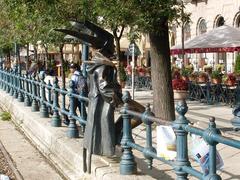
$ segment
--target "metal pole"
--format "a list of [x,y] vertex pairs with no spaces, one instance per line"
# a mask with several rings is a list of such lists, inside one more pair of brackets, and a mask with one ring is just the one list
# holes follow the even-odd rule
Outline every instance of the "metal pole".
[[182,26],[181,30],[182,40],[182,64],[181,68],[185,67],[184,66],[184,58],[185,54],[184,49],[184,26],[185,24],[184,19],[183,15],[184,17],[184,3],[185,2],[181,1],[182,5],[181,3],[181,14]]
[[[83,62],[86,61],[88,61],[89,57],[88,58],[89,50],[89,46],[85,44],[82,44],[82,57],[81,58]],[[84,62],[82,66],[83,67],[82,72],[84,77],[87,77],[86,65]]]
[[135,83],[134,85],[135,77],[134,71],[135,67],[135,54],[134,56],[135,53],[134,52],[135,48],[134,50],[135,46],[135,43],[131,44],[133,45],[132,50],[132,98],[134,101],[134,93]]

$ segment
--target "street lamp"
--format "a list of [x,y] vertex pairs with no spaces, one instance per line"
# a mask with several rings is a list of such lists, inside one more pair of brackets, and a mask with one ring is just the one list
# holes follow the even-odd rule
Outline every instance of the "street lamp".
[[184,58],[185,54],[184,49],[184,27],[186,24],[186,20],[184,16],[184,8],[185,6],[183,5],[189,3],[193,0],[178,0],[176,1],[180,4],[181,8],[181,24],[182,22],[181,27],[181,35],[182,51],[182,67],[184,64]]

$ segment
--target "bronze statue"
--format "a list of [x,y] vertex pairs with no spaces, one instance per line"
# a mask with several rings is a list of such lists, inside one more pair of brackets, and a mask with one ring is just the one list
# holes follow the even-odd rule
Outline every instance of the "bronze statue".
[[[121,97],[122,97],[121,87],[117,80],[117,70],[115,66],[110,60],[113,56],[114,52],[114,41],[112,34],[88,21],[83,22],[75,22],[74,25],[75,30],[58,29],[58,30],[74,37],[78,39],[82,42],[92,46],[97,51],[93,57],[92,61],[87,61],[88,67],[87,69],[89,81],[89,89],[90,91],[88,95],[89,100],[87,121],[86,128],[84,135],[83,145],[84,149],[83,153],[84,163],[84,172],[88,170],[89,174],[91,171],[91,154],[103,155],[110,156],[114,155],[115,149],[115,145],[118,144],[122,133],[122,120],[121,116],[115,123],[114,118],[114,112],[115,108],[122,103]],[[140,112],[144,112],[144,107],[135,101],[130,101],[130,109]],[[136,119],[131,121],[132,123],[132,129],[142,123]],[[88,151],[88,168],[86,162],[86,148]]]

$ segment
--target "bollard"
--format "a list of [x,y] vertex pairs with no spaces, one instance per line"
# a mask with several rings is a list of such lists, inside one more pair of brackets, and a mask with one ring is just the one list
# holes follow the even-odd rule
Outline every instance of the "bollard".
[[27,106],[31,106],[31,102],[28,94],[29,92],[29,83],[28,79],[29,81],[28,75],[25,75],[24,79],[25,77],[25,89],[24,93],[25,91],[24,100],[24,105]]
[[51,126],[56,127],[61,127],[61,121],[58,109],[58,98],[59,94],[57,90],[57,89],[59,90],[58,82],[58,78],[56,76],[53,83],[53,114],[51,122]]
[[36,87],[36,83],[35,74],[33,74],[31,78],[32,92],[32,110],[31,108],[32,112],[40,111],[39,110],[39,106],[36,98],[37,96],[37,92],[35,91],[37,91]]
[[149,153],[147,152],[152,152],[156,153],[156,149],[152,146],[152,126],[150,126],[154,123],[153,122],[147,119],[149,118],[146,117],[150,116],[154,116],[154,115],[151,111],[150,106],[149,102],[146,106],[145,111],[143,114],[142,120],[146,126],[146,143],[145,147],[143,151],[144,156],[147,160],[148,168],[151,169],[152,169],[153,158],[147,154]]
[[68,126],[67,136],[70,138],[75,138],[79,137],[79,133],[78,129],[76,125],[76,120],[72,117],[77,114],[76,113],[74,110],[76,105],[77,104],[73,104],[75,103],[75,99],[72,94],[75,92],[74,87],[74,81],[71,80],[69,83],[69,87],[70,87],[68,95],[70,100],[70,105],[69,114],[68,119],[69,117],[70,122]]
[[219,143],[213,140],[212,141],[212,136],[217,134],[221,134],[219,129],[216,128],[215,119],[214,117],[211,117],[209,121],[209,126],[204,132],[203,137],[205,141],[209,144],[209,174],[203,178],[205,179],[203,180],[221,180],[221,177],[217,174],[216,173],[216,145]]
[[23,94],[21,90],[23,90],[22,85],[22,80],[20,72],[18,75],[19,88],[18,93],[18,101],[20,102],[24,102],[24,99]]
[[184,172],[181,167],[184,166],[190,166],[190,163],[188,157],[188,149],[187,134],[188,134],[184,129],[185,126],[188,125],[189,121],[186,119],[185,115],[188,110],[188,107],[185,100],[180,100],[182,101],[179,101],[176,107],[176,110],[179,115],[179,117],[174,121],[173,126],[176,136],[176,143],[177,155],[174,169],[178,180],[187,180],[188,173]]
[[123,94],[123,98],[124,105],[121,110],[121,112],[123,119],[123,136],[121,142],[121,146],[123,149],[123,154],[121,158],[120,167],[120,174],[123,175],[128,175],[135,174],[137,171],[137,166],[132,152],[132,148],[127,145],[127,142],[133,142],[131,126],[130,122],[131,116],[127,114],[126,110],[130,109],[128,103],[131,99],[130,93],[127,91]]
[[49,115],[47,107],[45,103],[46,102],[46,98],[45,87],[46,84],[44,80],[45,79],[45,75],[44,71],[41,71],[39,75],[39,77],[41,81],[40,85],[41,89],[41,98],[40,102],[41,106],[40,111],[40,117],[45,118],[49,117]]

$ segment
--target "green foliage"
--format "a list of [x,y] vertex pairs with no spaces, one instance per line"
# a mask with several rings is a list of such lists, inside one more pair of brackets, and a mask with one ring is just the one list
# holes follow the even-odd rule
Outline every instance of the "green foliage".
[[119,66],[119,77],[120,81],[126,81],[127,79],[126,71],[125,70],[123,65],[121,63]]
[[225,70],[224,69],[225,65],[223,64],[217,64],[215,67],[216,70],[221,72]]
[[221,72],[217,70],[213,71],[212,70],[211,78],[214,79],[221,79]]
[[186,68],[182,68],[184,69],[181,69],[181,75],[187,77],[191,74],[191,69]]
[[0,113],[0,116],[1,120],[6,121],[12,120],[11,119],[11,114],[8,112],[4,111]]
[[234,69],[234,73],[239,74],[240,74],[240,55],[237,55],[235,64]]

